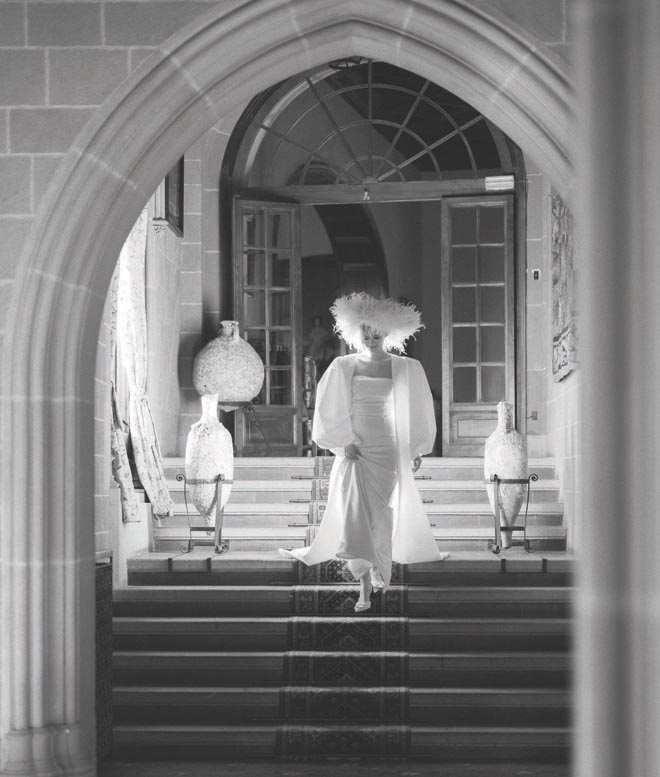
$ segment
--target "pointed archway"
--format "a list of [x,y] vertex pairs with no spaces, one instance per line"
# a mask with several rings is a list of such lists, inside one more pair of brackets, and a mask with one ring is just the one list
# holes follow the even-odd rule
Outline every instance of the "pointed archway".
[[291,0],[241,0],[220,4],[162,46],[95,115],[76,140],[42,202],[16,277],[4,338],[2,376],[2,448],[11,451],[3,477],[0,547],[3,575],[0,618],[13,626],[3,630],[1,641],[3,704],[0,717],[4,772],[35,774],[94,774],[94,767],[93,510],[94,363],[101,312],[118,251],[139,209],[177,158],[201,133],[247,101],[251,95],[298,71],[358,53],[414,70],[460,94],[502,128],[521,147],[531,153],[562,192],[570,190],[573,177],[569,155],[571,122],[569,81],[556,62],[522,32],[467,0],[416,2],[385,0],[373,4],[342,0],[330,4]]

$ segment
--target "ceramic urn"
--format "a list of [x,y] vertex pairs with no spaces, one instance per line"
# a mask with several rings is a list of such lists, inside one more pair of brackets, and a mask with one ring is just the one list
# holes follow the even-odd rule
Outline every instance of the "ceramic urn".
[[214,526],[218,508],[223,509],[229,498],[232,484],[218,485],[216,497],[216,483],[218,476],[222,475],[225,480],[232,480],[234,467],[233,442],[231,435],[219,420],[217,414],[218,394],[202,396],[202,415],[199,421],[191,426],[187,440],[185,458],[186,488],[188,498],[209,526]]
[[[489,481],[495,473],[501,479],[527,479],[527,455],[525,438],[514,428],[513,407],[511,403],[501,402],[497,405],[498,423],[496,430],[486,439],[484,457],[484,476],[491,508],[495,514],[495,485]],[[527,486],[523,484],[499,484],[499,502],[501,526],[514,526],[525,498]],[[505,548],[511,546],[511,532],[502,532],[502,544]]]
[[216,550],[222,521],[216,522],[216,518],[227,502],[231,492],[231,483],[216,485],[219,476],[228,481],[233,480],[234,458],[232,437],[218,418],[218,406],[227,410],[234,410],[243,403],[251,401],[260,391],[264,380],[264,365],[255,350],[239,336],[238,321],[223,321],[220,334],[197,353],[193,366],[193,384],[201,396],[202,415],[199,421],[192,425],[187,439],[185,459],[186,490],[187,496],[208,525],[216,527]]
[[234,410],[238,404],[250,402],[258,395],[263,384],[265,372],[263,362],[252,346],[239,335],[239,326],[237,321],[221,321],[221,329],[219,335],[202,348],[196,357],[193,366],[193,385],[200,395],[218,395],[221,409]]

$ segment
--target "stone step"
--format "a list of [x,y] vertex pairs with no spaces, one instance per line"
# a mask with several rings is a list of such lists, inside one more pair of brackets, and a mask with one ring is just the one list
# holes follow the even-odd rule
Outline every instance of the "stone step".
[[[253,479],[262,480],[266,479],[289,480],[294,477],[313,478],[315,474],[315,459],[310,457],[237,457],[234,460],[234,480]],[[177,475],[185,473],[185,461],[183,457],[166,457],[163,461],[163,467],[165,476],[168,480],[175,479]]]
[[113,622],[113,642],[117,650],[255,651],[261,652],[315,650],[326,651],[401,651],[420,652],[433,650],[459,651],[469,644],[471,652],[483,650],[535,651],[540,650],[567,650],[570,642],[571,622],[567,619],[547,618],[505,619],[501,618],[457,619],[391,617],[375,615],[373,609],[363,614],[331,618],[311,616],[234,618],[204,617],[187,618],[145,617],[114,617]]
[[[233,505],[246,503],[273,504],[307,503],[313,500],[322,499],[327,491],[327,479],[323,480],[324,488],[316,487],[312,480],[240,480],[233,484],[228,504],[228,509]],[[483,480],[466,481],[426,481],[418,480],[417,485],[423,500],[428,504],[452,504],[471,503],[488,504],[488,496],[486,486]],[[553,502],[559,501],[559,483],[553,479],[533,484],[530,494],[530,504]],[[184,483],[170,479],[167,483],[170,494],[180,510],[184,502]],[[191,511],[195,510],[190,502]]]
[[[311,614],[330,616],[350,614],[357,594],[357,585],[328,585],[272,586],[134,586],[114,591],[114,614],[119,617],[131,617],[147,615],[154,617],[213,617],[285,616]],[[569,618],[573,591],[566,587],[479,587],[461,586],[440,588],[430,586],[410,587],[395,586],[374,597],[374,607],[380,601],[380,611],[389,614],[407,614],[411,617],[468,618],[482,617],[515,618],[540,617]]]
[[[225,507],[223,528],[253,528],[275,529],[316,524],[322,519],[324,503],[229,503]],[[488,501],[481,503],[469,503],[425,504],[425,511],[432,526],[493,526],[493,515]],[[193,505],[175,504],[175,511],[173,516],[164,520],[154,528],[156,535],[164,537],[175,528],[187,527],[189,523],[194,526],[204,527],[205,524]],[[527,520],[529,526],[544,525],[562,526],[563,521],[563,504],[556,502],[530,504]],[[323,505],[319,511],[318,505]]]
[[[304,547],[312,542],[315,526],[302,525],[261,528],[250,526],[243,527],[231,526],[223,526],[222,538],[230,551],[246,552],[253,551],[276,551],[280,548],[290,549]],[[462,550],[488,550],[493,539],[494,532],[491,521],[490,526],[445,527],[433,526],[433,533],[439,548],[442,552]],[[566,531],[563,526],[547,525],[529,525],[527,533],[527,537],[535,550],[564,550],[566,545]],[[162,551],[182,552],[186,550],[189,537],[187,527],[167,529],[160,529],[155,539],[157,550]],[[206,532],[196,531],[194,535],[194,544],[214,546],[212,531]]]
[[[196,547],[191,553],[172,551],[142,553],[128,559],[128,580],[130,585],[173,586],[279,585],[288,586],[294,584],[315,585],[346,583],[345,563],[338,560],[330,560],[319,565],[309,566],[282,557],[275,551],[231,551],[218,555],[209,547]],[[393,564],[392,585],[431,586],[443,588],[449,586],[523,586],[527,587],[569,585],[574,572],[575,556],[564,551],[547,551],[528,553],[517,547],[497,555],[485,550],[453,551],[445,561],[405,565]]]
[[311,760],[333,757],[397,758],[421,758],[445,761],[491,762],[500,761],[567,761],[570,754],[570,731],[565,728],[450,726],[398,726],[302,725],[267,726],[135,725],[113,727],[114,756],[121,759],[134,758],[157,760],[251,760],[269,758],[287,758]]
[[450,652],[408,653],[404,651],[272,651],[264,652],[174,651],[118,651],[113,654],[113,685],[165,686],[174,687],[215,684],[225,686],[340,685],[358,685],[465,688],[567,688],[570,676],[571,656],[564,651]]
[[[331,461],[322,464],[323,468],[322,472],[317,472],[316,459],[309,457],[236,457],[234,463],[234,480],[285,480],[302,478],[306,479],[328,475]],[[483,458],[479,457],[458,458],[424,457],[422,467],[418,473],[418,480],[429,478],[433,480],[483,480]],[[541,480],[552,480],[557,476],[553,458],[529,458],[528,471],[537,474]],[[174,480],[177,474],[185,473],[185,462],[183,458],[171,458],[164,458],[164,471],[167,479]]]
[[389,723],[421,725],[478,725],[559,727],[568,725],[570,713],[570,693],[561,689],[468,689],[381,687],[184,687],[180,688],[135,686],[113,688],[113,718],[116,724],[139,723],[189,723],[218,724],[229,721],[234,723],[323,722]]

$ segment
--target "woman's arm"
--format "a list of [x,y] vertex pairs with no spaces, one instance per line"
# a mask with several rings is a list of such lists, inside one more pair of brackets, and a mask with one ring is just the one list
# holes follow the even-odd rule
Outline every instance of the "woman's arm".
[[360,442],[353,431],[351,420],[351,393],[350,380],[352,372],[349,364],[340,357],[335,359],[321,378],[317,387],[312,434],[312,438],[320,447],[331,449],[334,453],[344,454],[346,447]]
[[410,430],[410,453],[414,459],[433,450],[437,431],[433,399],[426,375],[420,362],[409,358],[408,363]]

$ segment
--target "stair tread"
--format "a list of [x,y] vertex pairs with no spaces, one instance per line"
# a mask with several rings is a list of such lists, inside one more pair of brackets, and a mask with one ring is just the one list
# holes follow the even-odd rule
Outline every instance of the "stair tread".
[[[269,513],[276,514],[283,514],[290,513],[307,515],[309,510],[309,503],[280,503],[274,502],[234,503],[230,501],[225,508],[225,514],[243,514],[256,512],[265,516]],[[473,512],[486,513],[491,517],[492,513],[488,500],[477,503],[428,503],[424,505],[426,513],[469,513]],[[543,513],[563,513],[563,505],[559,502],[531,502],[528,514]],[[186,506],[183,502],[174,504],[175,512],[186,514]],[[194,517],[196,517],[193,506],[189,504],[189,510]]]
[[[114,594],[115,601],[130,601],[141,596],[167,601],[171,600],[172,593],[176,592],[179,599],[189,598],[194,601],[199,601],[200,597],[223,598],[231,594],[251,592],[255,595],[276,592],[289,595],[291,588],[316,590],[320,588],[324,590],[342,589],[349,585],[357,585],[348,583],[319,585],[309,584],[298,584],[290,586],[226,585],[221,587],[200,585],[193,588],[171,585],[154,586],[146,585],[136,585],[115,589]],[[433,586],[409,586],[409,594],[423,594],[429,592],[436,592],[442,596],[442,602],[453,597],[462,598],[467,595],[472,602],[477,596],[481,599],[485,597],[517,601],[529,597],[536,601],[545,597],[552,599],[559,598],[563,600],[570,598],[573,587],[541,586],[531,588],[523,586],[482,586],[476,589],[472,586],[449,586],[439,589]]]
[[411,652],[398,650],[388,651],[348,651],[308,650],[255,651],[248,654],[244,651],[185,651],[179,650],[165,651],[143,650],[145,651],[115,650],[114,655],[118,657],[139,657],[143,659],[150,657],[181,657],[204,658],[218,656],[244,658],[249,654],[252,658],[265,657],[280,657],[288,655],[311,656],[368,656],[372,655],[407,656],[414,659],[435,658],[446,660],[456,659],[482,661],[486,659],[493,659],[515,661],[531,661],[536,664],[540,661],[568,658],[565,651],[513,651],[454,652]]
[[[323,723],[247,724],[222,725],[216,724],[188,724],[114,724],[113,731],[134,731],[199,732],[270,731],[292,726],[297,729],[352,730],[356,727],[352,723]],[[499,726],[439,726],[387,723],[382,724],[372,723],[360,726],[366,730],[382,729],[399,729],[404,728],[432,732],[477,732],[485,734],[499,734],[503,731],[523,733],[528,732],[542,732],[548,734],[557,734],[570,731],[570,727],[544,726],[513,726],[509,725]]]
[[258,686],[163,686],[113,685],[113,691],[124,693],[144,693],[163,694],[168,693],[198,695],[220,692],[236,695],[243,693],[259,694],[257,693],[278,694],[283,690],[322,692],[336,693],[341,691],[370,693],[379,692],[409,692],[418,695],[461,695],[514,696],[519,695],[533,697],[539,694],[568,698],[573,694],[567,689],[545,688],[463,688],[433,687],[417,688],[406,686],[390,686],[385,688],[363,685],[338,686],[306,685]]
[[[316,525],[304,523],[299,526],[223,526],[222,537],[228,539],[242,537],[250,538],[271,537],[304,537],[308,527]],[[457,527],[444,527],[435,525],[431,527],[436,537],[493,537],[493,526]],[[532,537],[552,535],[557,537],[564,536],[566,530],[565,526],[542,525],[532,525],[527,527],[527,537]],[[179,532],[178,536],[187,536],[186,527],[160,527],[158,532]],[[213,532],[212,525],[207,531]]]
[[[301,467],[314,467],[314,457],[292,457],[278,456],[276,457],[235,457],[235,465],[274,467],[284,464]],[[483,457],[479,456],[467,457],[446,457],[424,456],[423,461],[427,464],[450,466],[483,465]],[[528,461],[528,469],[534,466],[555,466],[555,459],[550,456],[529,456]],[[180,466],[185,467],[185,457],[163,457],[164,466]]]
[[[275,550],[230,550],[219,556],[210,546],[201,546],[188,553],[176,550],[154,552],[144,551],[128,558],[128,571],[149,571],[167,572],[171,563],[184,562],[207,564],[211,563],[214,571],[259,571],[272,573],[295,569],[298,562],[283,557]],[[577,559],[570,551],[539,551],[532,553],[516,548],[496,555],[487,550],[452,550],[448,558],[438,562],[427,562],[414,565],[414,573],[433,571],[440,573],[490,573],[498,576],[521,564],[526,565],[532,562],[542,565],[548,571],[567,573],[573,572]],[[287,536],[292,539],[301,536],[300,529],[292,529]],[[485,528],[478,536],[488,539],[493,536]],[[547,533],[551,536],[558,536],[555,531]],[[463,530],[463,536],[468,537],[467,530]],[[283,541],[288,537],[279,536]]]
[[[186,617],[172,616],[113,616],[113,624],[120,626],[142,623],[157,625],[169,624],[182,626],[222,624],[227,625],[231,624],[244,625],[261,623],[266,624],[295,622],[330,623],[335,624],[339,622],[364,623],[365,618],[361,615],[342,614],[341,616],[288,615],[280,616],[251,616],[247,617],[215,616]],[[566,625],[573,621],[569,618],[545,617],[510,618],[496,617],[475,617],[455,618],[394,616],[382,615],[376,618],[377,622],[390,624],[404,622],[412,626],[419,625],[469,626],[474,625],[494,626],[514,625],[518,626],[531,625]]]
[[[237,479],[233,482],[232,491],[256,491],[261,490],[310,491],[312,485],[311,480],[299,480],[279,478],[271,479]],[[427,480],[417,479],[416,483],[420,489],[451,490],[482,490],[486,494],[486,482],[482,479],[450,480],[441,480],[435,479]],[[548,478],[540,478],[533,486],[533,492],[559,489],[560,481]],[[171,490],[183,490],[184,482],[169,478],[165,481]]]

